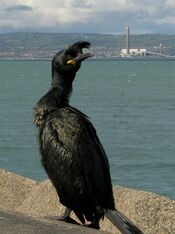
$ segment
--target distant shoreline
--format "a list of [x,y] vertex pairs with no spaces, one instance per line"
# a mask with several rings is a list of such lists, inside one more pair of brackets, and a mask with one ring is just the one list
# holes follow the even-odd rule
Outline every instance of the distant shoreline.
[[[120,58],[121,50],[125,48],[125,34],[119,35],[109,35],[81,33],[65,33],[24,33],[20,33],[14,33],[0,34],[0,60],[51,60],[55,53],[75,42],[81,40],[86,40],[91,42],[91,48],[94,53],[95,57],[91,59],[100,60],[122,60],[133,61],[137,60],[141,61],[146,60],[175,60],[175,36],[173,35],[150,34],[136,35],[130,35],[130,47],[137,50],[144,49],[149,52],[149,56],[145,57]],[[160,44],[162,45],[160,54]],[[166,57],[159,57],[161,55]],[[156,55],[157,57],[151,57]]]
[[[150,57],[108,57],[110,58],[102,57],[104,58],[99,57],[88,59],[88,61],[175,61],[175,57],[152,57],[148,56]],[[50,61],[53,59],[51,58],[0,58],[0,61]]]

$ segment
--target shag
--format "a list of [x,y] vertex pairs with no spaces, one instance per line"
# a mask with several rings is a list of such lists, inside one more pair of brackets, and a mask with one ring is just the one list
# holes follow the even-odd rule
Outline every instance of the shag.
[[57,218],[61,220],[74,223],[78,223],[70,217],[71,210],[74,212],[83,225],[88,222],[87,226],[94,228],[99,229],[99,222],[105,215],[122,233],[127,234],[133,233],[138,234],[142,233],[133,223],[115,208],[111,180],[109,164],[106,154],[93,126],[87,116],[75,108],[69,105],[69,101],[72,90],[72,84],[77,72],[79,69],[82,61],[94,55],[89,49],[91,43],[84,41],[79,41],[62,50],[55,55],[52,61],[52,79],[51,86],[48,92],[39,100],[34,109],[34,122],[39,129],[38,138],[42,164],[47,174],[58,194],[61,203],[66,207],[63,215]]

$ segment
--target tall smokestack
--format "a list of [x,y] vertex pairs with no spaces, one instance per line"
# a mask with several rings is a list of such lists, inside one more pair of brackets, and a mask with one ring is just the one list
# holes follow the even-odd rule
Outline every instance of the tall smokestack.
[[160,44],[160,54],[162,54],[162,44]]
[[130,48],[129,44],[130,40],[129,42],[130,37],[129,39],[130,35],[129,28],[127,25],[125,29],[126,33],[126,53],[127,55],[130,54]]

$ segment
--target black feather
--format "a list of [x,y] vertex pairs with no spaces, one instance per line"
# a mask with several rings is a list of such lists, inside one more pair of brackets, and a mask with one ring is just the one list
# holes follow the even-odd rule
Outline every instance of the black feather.
[[123,234],[143,234],[143,232],[130,221],[132,220],[130,220],[120,212],[119,211],[115,209],[116,210],[107,210],[105,211],[105,215]]
[[85,41],[79,41],[75,43],[71,46],[74,47],[76,47],[80,49],[87,48],[89,48],[91,44],[89,42]]

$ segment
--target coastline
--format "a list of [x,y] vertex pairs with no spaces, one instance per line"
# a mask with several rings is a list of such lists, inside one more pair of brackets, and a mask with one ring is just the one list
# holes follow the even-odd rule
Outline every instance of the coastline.
[[[175,56],[165,57],[154,56],[132,57],[119,57],[115,56],[117,57],[94,57],[87,60],[92,62],[95,61],[175,61]],[[10,58],[6,57],[8,58],[0,58],[0,61],[51,61],[52,59],[52,57],[45,58],[41,57],[18,57],[20,58],[16,57],[17,58],[9,57]]]
[[[49,180],[38,182],[12,173],[2,169],[0,169],[0,210],[7,210],[13,217],[13,212],[19,212],[26,215],[41,218],[45,216],[53,216],[61,214],[65,208],[59,203],[55,190]],[[145,234],[160,234],[175,233],[175,201],[159,195],[150,192],[146,192],[133,189],[123,188],[125,187],[115,186],[113,190],[116,204],[116,208],[126,215],[129,218],[137,225],[138,225]],[[114,233],[121,233],[105,218],[100,224],[102,232],[103,231]],[[1,222],[3,222],[2,218]]]

